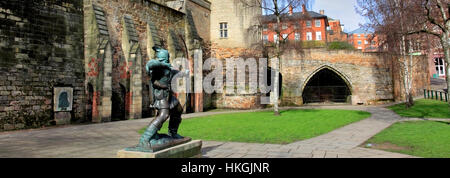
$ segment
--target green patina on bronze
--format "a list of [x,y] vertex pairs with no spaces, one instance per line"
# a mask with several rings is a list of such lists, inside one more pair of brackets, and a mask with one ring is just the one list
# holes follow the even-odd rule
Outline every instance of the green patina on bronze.
[[[150,81],[150,85],[153,92],[153,100],[150,106],[158,111],[158,114],[155,119],[151,122],[141,138],[137,146],[124,149],[127,151],[148,152],[154,152],[188,142],[192,139],[181,136],[177,134],[178,128],[181,121],[181,115],[183,111],[183,108],[171,89],[171,82],[174,75],[177,71],[172,69],[170,64],[168,51],[159,47],[153,47],[153,49],[156,53],[156,59],[150,60],[146,65],[146,69],[151,79]],[[169,134],[159,134],[157,133],[161,128],[163,124],[170,116],[169,127]]]

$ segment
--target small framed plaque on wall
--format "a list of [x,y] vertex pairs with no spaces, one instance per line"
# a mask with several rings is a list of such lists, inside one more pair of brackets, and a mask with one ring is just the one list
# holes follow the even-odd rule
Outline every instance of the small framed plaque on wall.
[[57,112],[68,112],[72,111],[73,97],[73,88],[69,87],[55,87],[54,90],[54,111]]

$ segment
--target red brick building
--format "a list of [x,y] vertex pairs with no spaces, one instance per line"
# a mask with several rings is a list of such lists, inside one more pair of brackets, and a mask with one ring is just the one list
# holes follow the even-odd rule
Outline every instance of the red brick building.
[[[340,20],[336,19],[328,18],[329,24],[329,26],[327,30],[327,42],[347,42],[348,34],[344,32],[344,25],[340,23]],[[321,14],[325,12],[323,11],[321,11]]]
[[377,36],[373,37],[373,34],[364,30],[360,28],[349,33],[348,36],[348,43],[349,43],[353,45],[355,49],[361,50],[363,52],[377,52],[379,48],[379,41]]
[[278,37],[276,31],[277,25],[276,20],[276,16],[272,15],[266,15],[263,22],[263,40],[266,42],[273,42],[278,40],[276,39],[285,39],[289,41],[318,41],[327,42],[327,35],[326,30],[329,25],[327,16],[322,14],[307,10],[303,5],[302,12],[298,12],[294,13],[291,7],[288,14],[283,15],[281,22],[281,27],[280,27],[282,38]]

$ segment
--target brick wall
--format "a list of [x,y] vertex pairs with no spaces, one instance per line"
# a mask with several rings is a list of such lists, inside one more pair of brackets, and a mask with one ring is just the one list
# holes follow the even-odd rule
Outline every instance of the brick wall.
[[83,102],[84,98],[84,75],[83,52],[83,18],[82,1],[72,1],[66,0],[56,1],[44,0],[40,1],[11,0],[0,2],[0,123],[0,130],[8,130],[39,127],[45,125],[53,124],[53,88],[58,86],[65,87],[72,87],[74,91],[72,121],[82,120],[84,116]]

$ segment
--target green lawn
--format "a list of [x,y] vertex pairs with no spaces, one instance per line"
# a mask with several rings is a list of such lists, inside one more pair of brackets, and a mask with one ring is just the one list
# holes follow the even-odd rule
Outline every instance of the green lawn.
[[450,109],[448,103],[440,101],[424,99],[420,99],[415,101],[415,105],[406,111],[405,104],[403,104],[396,105],[389,107],[389,108],[398,114],[404,117],[425,118],[449,118],[450,120]]
[[[194,139],[221,141],[248,142],[253,143],[268,143],[285,144],[318,136],[354,122],[370,117],[370,113],[359,111],[333,110],[290,110],[281,112],[282,116],[274,116],[272,111],[244,113],[223,114],[189,119],[183,121],[180,126],[180,134],[184,136],[188,136]],[[167,133],[167,121],[160,133]],[[143,133],[144,129],[138,132]]]
[[386,129],[369,140],[365,143],[370,143],[374,144],[373,148],[380,149],[388,151],[429,158],[450,158],[450,123],[433,121],[413,121],[411,122],[403,122],[397,123]]

